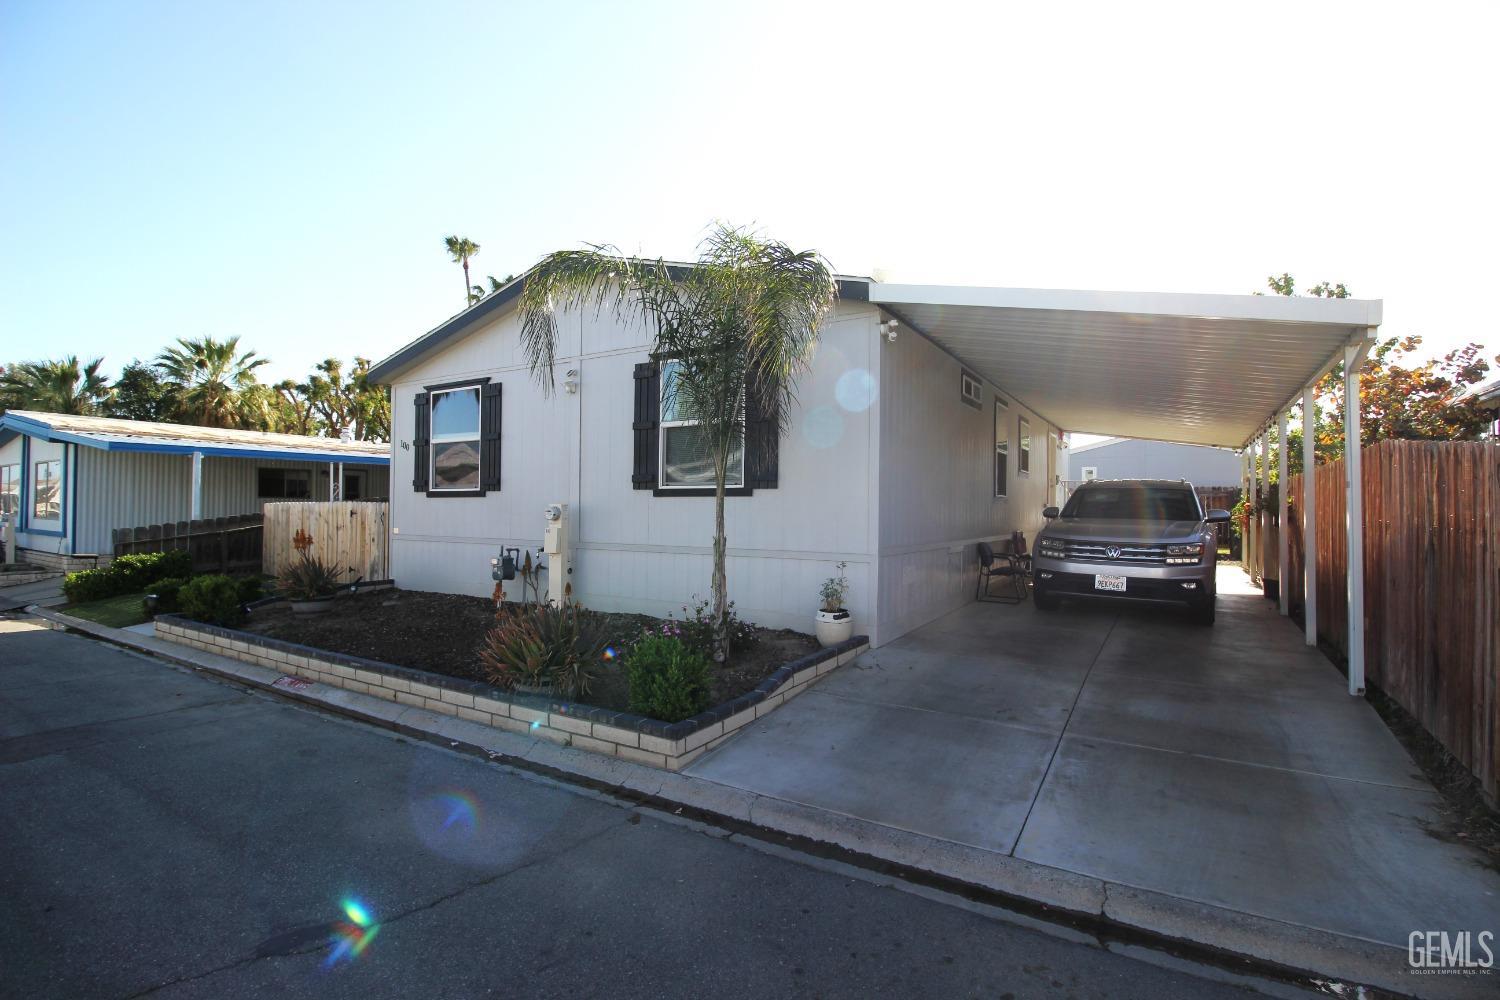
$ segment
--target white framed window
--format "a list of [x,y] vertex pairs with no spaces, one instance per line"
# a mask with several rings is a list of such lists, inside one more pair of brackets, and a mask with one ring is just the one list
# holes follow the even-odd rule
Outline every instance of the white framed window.
[[961,370],[961,399],[967,404],[979,408],[982,404],[982,384],[979,378],[965,370]]
[[59,520],[61,516],[61,486],[62,464],[60,459],[37,461],[34,465],[33,492],[33,510],[31,516],[33,520]]
[[993,471],[994,493],[995,498],[1005,498],[1008,494],[1008,470],[1010,438],[1009,433],[1008,404],[1002,399],[996,396],[994,407],[994,467]]
[[[661,387],[659,449],[660,489],[712,488],[715,484],[713,457],[710,446],[701,429],[701,421],[696,418],[685,398],[678,392],[677,379],[680,366],[678,362],[664,361],[660,370]],[[744,486],[744,435],[730,456],[725,481],[726,489]]]
[[0,466],[0,515],[9,515],[13,517],[19,513],[20,505],[20,464],[9,464]]
[[1030,468],[1031,438],[1030,421],[1022,415],[1018,422],[1019,431],[1018,454],[1018,473],[1029,476]]
[[481,385],[475,384],[431,391],[430,396],[430,491],[478,491],[480,487]]

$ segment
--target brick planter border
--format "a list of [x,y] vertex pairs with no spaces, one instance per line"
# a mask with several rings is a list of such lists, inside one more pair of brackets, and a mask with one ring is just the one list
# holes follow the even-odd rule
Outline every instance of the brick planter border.
[[675,771],[724,741],[736,731],[799,694],[818,679],[868,650],[868,637],[857,636],[784,665],[761,682],[756,689],[681,722],[672,723],[562,700],[503,691],[487,684],[314,648],[242,631],[197,622],[173,613],[155,618],[157,634],[170,641],[361,693],[486,724],[505,731],[533,734],[557,743]]

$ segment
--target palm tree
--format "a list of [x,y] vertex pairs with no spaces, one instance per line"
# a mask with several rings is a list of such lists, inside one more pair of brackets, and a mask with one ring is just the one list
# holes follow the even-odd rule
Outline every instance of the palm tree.
[[239,336],[222,341],[207,336],[197,340],[179,339],[176,346],[166,349],[155,361],[171,389],[178,418],[202,426],[232,428],[265,426],[268,416],[269,396],[257,380],[256,369],[268,363],[268,359],[257,357],[254,351],[239,352]]
[[28,409],[75,415],[99,414],[112,393],[108,378],[100,373],[103,358],[96,358],[82,366],[77,356],[69,356],[60,360],[19,363],[0,373],[0,409]]
[[835,301],[836,283],[825,260],[815,251],[797,252],[746,230],[720,225],[702,242],[698,264],[677,274],[664,261],[622,256],[610,246],[549,254],[527,275],[520,301],[521,337],[531,371],[549,395],[552,390],[557,338],[556,312],[610,306],[622,319],[646,321],[655,329],[655,355],[672,359],[673,374],[663,393],[680,412],[691,412],[699,422],[699,434],[714,475],[715,517],[712,582],[715,660],[729,657],[725,519],[726,478],[732,461],[745,439],[747,405],[771,422],[777,434],[784,433],[795,396],[795,384],[815,346],[819,327]]
[[470,283],[469,270],[469,259],[480,251],[480,246],[467,238],[451,235],[444,238],[445,246],[453,261],[462,265],[466,301],[466,305],[472,305],[476,299],[473,288]]

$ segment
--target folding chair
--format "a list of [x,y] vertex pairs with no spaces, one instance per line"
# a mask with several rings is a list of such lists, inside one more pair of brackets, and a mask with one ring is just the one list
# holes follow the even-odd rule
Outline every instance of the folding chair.
[[[976,601],[1010,604],[1018,604],[1025,600],[1029,591],[1025,566],[1021,558],[1012,552],[997,554],[988,542],[978,542],[977,546],[979,561],[978,578],[976,584]],[[991,588],[996,577],[1009,582],[1013,595],[995,594]]]

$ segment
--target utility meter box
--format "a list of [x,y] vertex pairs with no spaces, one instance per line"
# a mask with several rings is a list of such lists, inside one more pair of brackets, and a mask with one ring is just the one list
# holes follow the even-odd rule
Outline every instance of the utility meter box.
[[543,513],[546,520],[543,548],[548,560],[548,602],[559,606],[566,601],[566,590],[572,567],[568,558],[568,521],[566,504],[549,504]]

